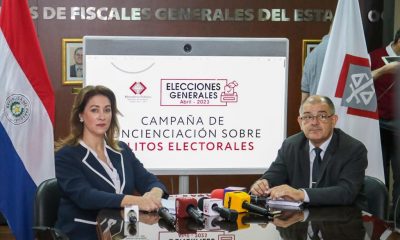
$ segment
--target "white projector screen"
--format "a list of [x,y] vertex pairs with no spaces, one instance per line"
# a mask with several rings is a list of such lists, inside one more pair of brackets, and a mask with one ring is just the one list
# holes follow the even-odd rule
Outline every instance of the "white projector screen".
[[84,40],[85,85],[105,85],[116,93],[118,107],[123,116],[119,116],[120,130],[120,140],[127,143],[146,168],[157,174],[172,175],[224,174],[258,174],[264,172],[275,158],[278,150],[286,135],[287,78],[288,60],[288,39],[242,38],[190,38],[168,37],[112,37],[86,36]]

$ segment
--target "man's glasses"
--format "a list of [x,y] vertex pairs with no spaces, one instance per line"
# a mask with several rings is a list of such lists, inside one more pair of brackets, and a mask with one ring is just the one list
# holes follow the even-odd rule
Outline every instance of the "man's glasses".
[[304,122],[310,122],[314,120],[315,119],[316,119],[321,122],[327,122],[329,118],[331,118],[334,114],[329,115],[327,114],[319,114],[315,115],[307,114],[300,117],[300,119]]

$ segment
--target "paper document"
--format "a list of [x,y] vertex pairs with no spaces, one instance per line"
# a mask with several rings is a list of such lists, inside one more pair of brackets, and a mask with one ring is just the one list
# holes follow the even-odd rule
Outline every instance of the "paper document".
[[270,206],[272,205],[277,206],[285,206],[300,207],[303,203],[304,202],[298,201],[292,201],[281,199],[277,199],[275,200],[268,198],[266,204]]

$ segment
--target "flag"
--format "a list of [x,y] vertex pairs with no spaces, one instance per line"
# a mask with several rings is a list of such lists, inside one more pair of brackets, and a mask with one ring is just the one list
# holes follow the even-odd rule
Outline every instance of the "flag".
[[54,139],[53,134],[54,112],[54,94],[41,52],[29,9],[27,0],[3,0],[0,15],[0,210],[6,218],[11,229],[17,240],[33,239],[32,223],[33,219],[33,205],[36,187],[43,181],[54,177]]
[[337,126],[350,135],[364,143],[368,151],[368,166],[365,174],[371,176],[378,178],[384,182],[384,177],[377,106],[377,100],[370,68],[370,62],[363,30],[358,0],[339,0],[331,30],[330,37],[318,87],[317,94],[330,97],[336,106],[336,112],[339,117]]

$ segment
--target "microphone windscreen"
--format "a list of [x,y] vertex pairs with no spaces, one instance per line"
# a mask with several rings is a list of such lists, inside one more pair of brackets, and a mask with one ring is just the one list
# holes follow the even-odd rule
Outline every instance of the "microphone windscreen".
[[224,203],[224,207],[235,210],[240,213],[244,212],[248,212],[248,210],[247,209],[243,207],[243,203],[246,202],[250,203],[250,195],[244,192],[227,192],[225,196]]
[[211,193],[211,198],[224,199],[224,189],[214,189]]
[[189,216],[187,210],[189,206],[194,206],[192,207],[197,208],[197,200],[194,198],[176,198],[176,216],[179,218],[185,218]]
[[238,191],[242,192],[246,192],[246,188],[244,187],[239,187],[232,186],[224,188],[224,197],[226,193],[229,192]]

